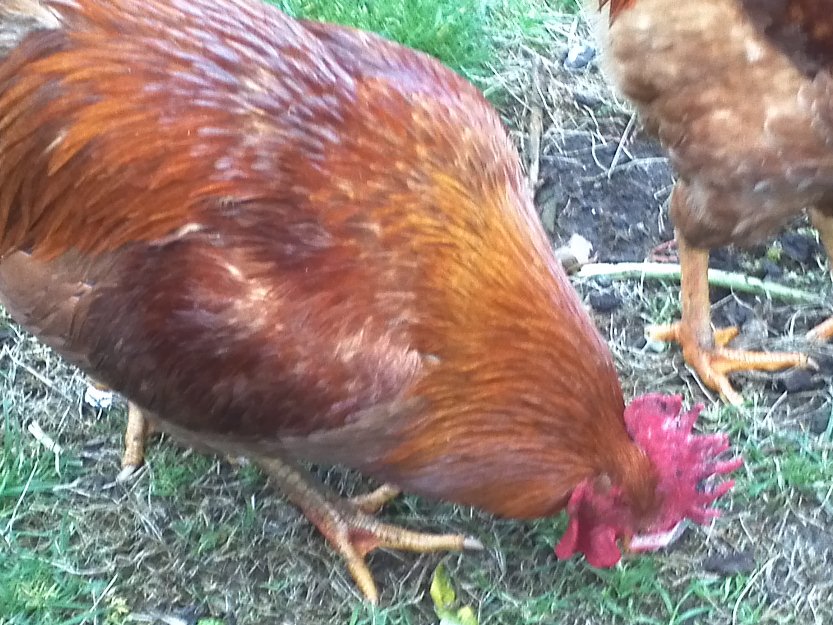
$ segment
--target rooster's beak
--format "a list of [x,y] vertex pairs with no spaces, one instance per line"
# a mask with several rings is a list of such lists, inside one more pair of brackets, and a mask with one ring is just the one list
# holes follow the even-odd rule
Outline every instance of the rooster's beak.
[[684,522],[679,522],[668,531],[646,534],[642,534],[626,537],[623,541],[623,546],[625,551],[635,553],[654,551],[667,547],[676,541],[682,534],[685,527]]

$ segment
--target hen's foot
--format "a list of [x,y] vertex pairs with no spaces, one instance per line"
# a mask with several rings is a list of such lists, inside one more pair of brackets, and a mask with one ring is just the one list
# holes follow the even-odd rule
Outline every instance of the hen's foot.
[[716,329],[713,334],[714,346],[702,345],[686,328],[680,321],[672,324],[652,327],[649,331],[650,338],[659,341],[676,342],[681,345],[686,363],[692,367],[705,385],[721,394],[724,400],[734,405],[740,405],[744,399],[734,390],[727,375],[735,372],[748,370],[775,371],[792,367],[804,367],[810,364],[809,358],[804,354],[796,352],[756,352],[724,347],[739,334],[739,330],[735,327]]
[[120,482],[128,480],[143,465],[146,439],[155,429],[153,424],[138,407],[131,402],[128,402],[128,421],[125,434],[125,448],[122,460],[122,468],[115,480]]
[[372,604],[378,601],[377,586],[363,557],[376,548],[386,548],[417,552],[427,552],[484,548],[477,539],[455,534],[437,535],[412,531],[380,522],[362,509],[376,509],[399,492],[387,485],[364,497],[357,498],[352,501],[339,499],[327,491],[302,469],[279,459],[262,457],[255,459],[287,496],[321,532],[333,548],[343,557],[350,572],[359,589]]
[[810,340],[827,341],[833,337],[833,317],[831,317],[815,327],[807,333],[806,338]]

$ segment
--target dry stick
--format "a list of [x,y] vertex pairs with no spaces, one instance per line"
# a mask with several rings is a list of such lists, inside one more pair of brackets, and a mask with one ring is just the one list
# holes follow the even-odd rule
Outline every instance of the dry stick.
[[625,145],[635,125],[637,117],[635,112],[633,113],[630,118],[623,132],[617,145],[617,147],[607,171],[607,179],[611,178],[620,158],[622,153],[625,149]]
[[536,57],[532,70],[533,92],[529,128],[529,165],[528,172],[530,189],[534,193],[538,186],[540,167],[541,142],[543,131],[543,97],[541,93],[540,60]]
[[[820,304],[824,302],[823,298],[817,295],[769,281],[765,281],[743,274],[713,269],[708,270],[708,281],[711,285],[746,293],[759,294],[793,303]],[[621,263],[592,263],[584,265],[574,276],[578,278],[607,277],[614,279],[643,278],[661,280],[681,281],[681,266],[675,263],[639,262],[623,262]]]

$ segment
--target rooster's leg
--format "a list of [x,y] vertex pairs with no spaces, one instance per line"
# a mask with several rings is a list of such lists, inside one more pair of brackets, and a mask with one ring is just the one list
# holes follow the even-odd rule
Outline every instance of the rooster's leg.
[[[813,226],[818,230],[820,239],[828,256],[829,268],[833,273],[833,218],[814,208],[810,210],[810,215]],[[833,317],[831,317],[808,332],[807,339],[826,341],[833,337]]]
[[725,328],[713,330],[711,325],[708,280],[708,251],[690,246],[678,231],[676,235],[682,273],[681,280],[682,320],[673,324],[651,328],[650,335],[654,340],[673,341],[681,345],[685,361],[694,369],[704,384],[720,393],[725,400],[736,405],[742,403],[742,398],[732,387],[728,375],[734,372],[746,370],[774,371],[795,366],[805,366],[809,363],[806,355],[794,352],[780,353],[754,352],[727,348],[726,346],[739,332],[737,328]]
[[[117,482],[127,481],[143,464],[146,440],[156,429],[152,421],[134,404],[128,401],[128,421],[125,432],[125,446],[122,458],[122,468],[116,478]],[[89,383],[100,391],[109,391],[109,387],[92,378]]]
[[124,481],[134,474],[143,463],[146,439],[154,430],[153,422],[147,418],[140,408],[131,402],[128,402],[128,421],[125,436],[125,448],[122,461],[122,468],[116,479],[118,481]]
[[[259,457],[254,459],[281,489],[288,499],[298,506],[343,558],[358,587],[370,602],[376,603],[378,599],[377,588],[364,558],[369,552],[377,548],[387,548],[418,552],[426,552],[483,548],[478,540],[461,535],[437,535],[416,532],[383,523],[362,510],[362,502],[357,505],[348,500],[340,499],[316,482],[313,477],[295,465],[273,457]],[[391,497],[394,491],[393,487],[385,486],[369,495],[369,503],[376,504]]]

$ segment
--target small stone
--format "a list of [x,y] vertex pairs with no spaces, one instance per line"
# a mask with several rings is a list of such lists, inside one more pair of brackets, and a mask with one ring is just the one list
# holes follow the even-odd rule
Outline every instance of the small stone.
[[729,300],[726,304],[720,307],[715,314],[715,323],[720,325],[742,327],[754,318],[749,308],[740,304],[735,300]]
[[784,374],[773,381],[773,386],[775,390],[779,392],[796,393],[821,389],[824,385],[824,380],[819,377],[814,376],[813,373],[805,369],[795,369]]
[[713,555],[706,558],[703,562],[703,570],[723,576],[731,576],[741,574],[750,573],[755,570],[755,560],[753,554],[747,550],[742,552],[735,552],[724,555]]
[[101,409],[108,409],[112,406],[114,399],[114,395],[111,391],[99,389],[95,386],[88,384],[85,390],[84,402],[94,408]]
[[651,338],[646,337],[646,342],[645,347],[646,349],[656,353],[665,353],[668,349],[669,343],[664,341],[660,341],[649,339]]
[[571,71],[577,71],[586,67],[596,56],[596,50],[591,46],[584,44],[571,47],[568,52],[564,61],[564,67]]
[[802,420],[805,422],[808,429],[813,435],[820,435],[825,433],[828,429],[831,416],[829,408],[822,408],[824,409],[817,410],[807,415]]
[[540,215],[542,223],[547,231],[551,233],[555,231],[556,219],[556,205],[552,202],[547,202],[542,206]]
[[829,377],[833,377],[833,356],[823,353],[814,353],[812,357],[816,364],[819,374]]
[[777,280],[783,276],[783,269],[775,262],[769,259],[765,259],[761,261],[759,274],[763,280],[772,281]]
[[812,243],[809,238],[797,233],[786,233],[780,239],[782,250],[782,254],[788,258],[800,264],[804,264],[809,262],[812,252]]
[[182,623],[189,625],[196,625],[201,620],[208,615],[208,611],[204,606],[198,605],[191,605],[185,607],[176,614],[174,616],[175,619],[181,619]]
[[609,313],[615,310],[620,306],[622,302],[619,296],[615,293],[611,291],[593,291],[588,297],[589,303],[596,312],[601,313]]
[[583,106],[590,109],[596,109],[602,105],[603,101],[599,98],[590,94],[582,92],[574,92],[574,101],[580,106]]
[[593,244],[580,234],[574,233],[570,238],[568,242],[568,246],[581,265],[587,264],[592,256],[593,250]]

